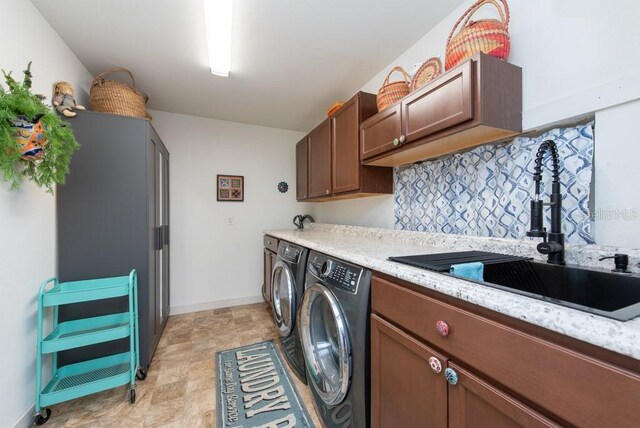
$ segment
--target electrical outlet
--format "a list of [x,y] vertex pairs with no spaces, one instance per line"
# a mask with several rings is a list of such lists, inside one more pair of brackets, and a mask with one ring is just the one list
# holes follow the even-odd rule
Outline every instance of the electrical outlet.
[[232,217],[228,217],[228,219],[227,223],[229,226],[233,226],[233,219]]

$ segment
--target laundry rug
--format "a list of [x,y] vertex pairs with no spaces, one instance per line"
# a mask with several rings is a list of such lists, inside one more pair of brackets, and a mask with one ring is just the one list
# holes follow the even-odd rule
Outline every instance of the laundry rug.
[[219,428],[280,427],[314,427],[313,423],[288,374],[272,341],[258,343],[222,351],[216,352],[217,388],[217,411]]

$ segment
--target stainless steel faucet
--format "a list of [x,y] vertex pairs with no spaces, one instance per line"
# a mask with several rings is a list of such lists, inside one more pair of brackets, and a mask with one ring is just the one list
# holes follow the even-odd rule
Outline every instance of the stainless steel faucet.
[[[542,254],[548,255],[547,262],[552,264],[561,265],[565,265],[565,256],[564,241],[565,237],[562,231],[561,219],[562,213],[562,196],[560,190],[560,183],[559,178],[560,172],[557,147],[554,141],[547,140],[540,145],[536,156],[534,173],[535,191],[535,195],[531,202],[531,227],[527,234],[530,237],[543,237],[543,242],[537,245],[537,250]],[[552,190],[549,203],[543,203],[540,196],[542,176],[543,159],[546,151],[549,151],[552,159]],[[551,232],[547,232],[546,228],[543,226],[544,220],[544,205],[550,206],[551,210]]]

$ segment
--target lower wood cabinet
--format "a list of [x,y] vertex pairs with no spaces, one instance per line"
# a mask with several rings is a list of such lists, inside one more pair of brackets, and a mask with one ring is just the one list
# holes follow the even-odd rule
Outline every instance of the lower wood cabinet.
[[[393,427],[423,427],[442,428],[447,426],[447,385],[443,373],[446,366],[446,358],[442,355],[376,315],[371,315],[371,382],[372,428]],[[440,373],[430,369],[429,358],[437,358],[442,365]]]
[[264,237],[263,262],[263,278],[262,293],[263,297],[268,303],[272,303],[272,273],[276,263],[277,255],[278,240],[266,234]]
[[[416,427],[445,428],[449,426],[459,428],[475,427],[508,428],[519,426],[528,427],[558,427],[559,425],[541,415],[502,391],[485,382],[475,375],[452,362],[448,358],[377,316],[372,314],[371,325],[372,345],[372,427]],[[446,382],[445,373],[447,369],[452,370],[457,380],[456,385]]]
[[501,428],[524,427],[562,427],[560,425],[542,415],[514,398],[505,392],[485,381],[471,372],[450,361],[447,366],[456,374],[457,381],[455,385],[448,385],[448,398],[449,426],[455,428],[482,427]]
[[[640,361],[629,358],[424,288],[377,273],[372,278],[371,355],[371,403],[373,427],[419,426],[432,427],[547,427],[562,426],[634,428],[640,427]],[[449,370],[453,376],[447,379],[444,370]]]

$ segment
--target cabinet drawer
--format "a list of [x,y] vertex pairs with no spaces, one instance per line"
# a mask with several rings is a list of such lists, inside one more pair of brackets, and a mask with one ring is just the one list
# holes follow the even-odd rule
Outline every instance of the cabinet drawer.
[[[372,287],[372,311],[416,335],[455,359],[473,367],[482,374],[568,422],[580,426],[598,426],[635,427],[640,426],[640,413],[637,408],[640,398],[640,379],[638,375],[470,312],[374,276]],[[448,336],[441,336],[436,328],[437,321],[444,321],[448,326]]]
[[264,235],[264,247],[275,253],[277,253],[278,247],[278,239],[268,235]]
[[402,101],[402,118],[403,134],[406,138],[406,142],[410,142],[462,123],[473,118],[473,72],[477,62],[471,60],[450,71],[445,75],[410,95]]
[[391,107],[363,122],[360,129],[361,135],[361,159],[366,159],[394,149],[399,146],[399,140],[395,146],[393,141],[399,139],[401,131],[401,104],[399,103],[395,106]]

